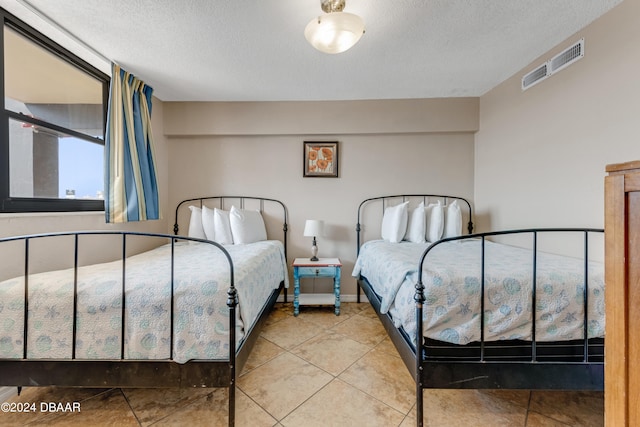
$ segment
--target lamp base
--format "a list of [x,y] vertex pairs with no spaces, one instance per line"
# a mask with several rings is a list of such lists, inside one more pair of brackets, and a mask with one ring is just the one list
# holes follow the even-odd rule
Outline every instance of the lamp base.
[[310,259],[310,261],[317,261],[319,260],[317,256],[318,250],[315,237],[314,237],[312,246],[311,248],[312,256]]

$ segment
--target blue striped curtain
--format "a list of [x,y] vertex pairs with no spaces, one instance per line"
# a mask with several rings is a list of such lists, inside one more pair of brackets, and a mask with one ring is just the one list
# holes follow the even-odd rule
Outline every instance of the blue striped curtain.
[[153,89],[131,74],[121,69],[117,64],[112,64],[112,71],[105,142],[105,214],[107,223],[117,223],[160,219],[159,201],[151,126],[151,98]]

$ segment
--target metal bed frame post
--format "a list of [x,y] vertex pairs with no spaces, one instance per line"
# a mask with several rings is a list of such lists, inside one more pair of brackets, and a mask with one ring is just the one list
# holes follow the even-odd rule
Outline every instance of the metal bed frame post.
[[74,236],[74,292],[73,313],[72,336],[72,354],[71,358],[74,359],[76,358],[76,341],[75,337],[77,336],[77,308],[78,300],[77,302],[78,270],[79,248],[79,237],[76,233]]
[[538,241],[537,239],[538,235],[536,231],[533,231],[533,246],[532,250],[533,256],[532,264],[533,262],[532,287],[532,315],[531,350],[531,361],[537,361],[536,329],[536,311],[537,303],[536,305],[537,293],[537,247]]
[[423,342],[422,338],[423,320],[423,304],[425,300],[424,290],[425,288],[422,281],[422,274],[420,270],[418,273],[418,281],[415,287],[416,291],[414,298],[416,305],[416,369],[415,373],[416,391],[416,406],[417,426],[420,427],[423,425],[423,372],[422,362]]
[[229,426],[235,426],[235,405],[236,371],[236,311],[238,303],[237,289],[235,287],[234,283],[233,264],[230,262],[231,274],[231,282],[228,294],[227,306],[229,307],[229,323],[230,327],[229,336],[229,365],[230,371],[229,394]]
[[484,312],[485,314],[485,277],[486,273],[485,268],[485,237],[483,236],[481,240],[481,281],[480,285],[481,289],[481,298],[480,302],[481,306],[480,314],[480,360],[484,361],[485,354],[484,353],[485,349],[484,345],[485,319]]
[[27,359],[28,335],[28,319],[29,307],[28,303],[29,285],[29,249],[30,239],[26,237],[25,242],[25,263],[24,276],[25,280],[24,303],[24,319],[23,344],[24,342],[23,351],[23,359]]
[[121,296],[122,294],[121,303],[121,348],[120,359],[123,360],[124,359],[125,345],[126,327],[125,323],[126,309],[126,300],[125,296],[126,288],[125,289],[126,281],[126,234],[122,234],[122,285]]
[[588,330],[588,276],[588,246],[589,232],[585,230],[584,237],[584,258],[585,262],[584,269],[584,279],[585,283],[584,290],[584,329],[583,333],[585,338],[584,345],[584,362],[587,363],[589,362]]

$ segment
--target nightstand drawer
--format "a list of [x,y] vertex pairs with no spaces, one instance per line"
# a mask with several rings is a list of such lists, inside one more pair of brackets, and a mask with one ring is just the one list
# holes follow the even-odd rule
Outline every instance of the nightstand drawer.
[[318,277],[336,277],[336,271],[337,267],[333,266],[329,267],[297,267],[298,271],[298,275],[301,277],[309,277],[313,276]]

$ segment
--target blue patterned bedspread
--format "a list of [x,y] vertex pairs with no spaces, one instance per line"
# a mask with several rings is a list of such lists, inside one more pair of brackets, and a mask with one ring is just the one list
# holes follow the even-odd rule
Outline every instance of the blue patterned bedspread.
[[[227,291],[230,284],[229,264],[221,251],[209,244],[193,242],[175,243],[174,316],[174,340],[173,359],[181,364],[192,359],[227,359],[229,354]],[[170,244],[127,258],[126,266],[125,331],[124,359],[170,359],[171,321]],[[119,359],[122,322],[122,260],[78,268],[78,299],[76,359]],[[73,321],[73,269],[29,275],[28,326],[28,358],[70,358]],[[240,342],[249,325],[253,324],[269,295],[283,280],[288,284],[287,267],[282,243],[278,241],[265,241],[244,245],[232,245],[225,247],[232,257],[239,302],[237,337]],[[24,334],[24,276],[0,283],[0,358],[22,358]]]
[[[481,242],[476,239],[450,242],[438,245],[427,255],[423,268],[423,282],[425,286],[425,301],[423,336],[455,344],[464,344],[480,340],[481,290]],[[485,241],[485,340],[519,339],[532,340],[532,254],[531,250]],[[536,341],[557,341],[583,338],[584,312],[584,260],[539,252],[537,257],[536,300]],[[421,255],[429,244],[419,244],[407,242],[391,243],[376,240],[367,242],[362,246],[352,275],[366,277],[382,301],[381,312],[390,312],[396,327],[402,326],[415,341],[416,330],[414,297],[418,263]],[[588,337],[603,337],[605,325],[604,288],[604,269],[601,263],[589,262],[588,307]]]

